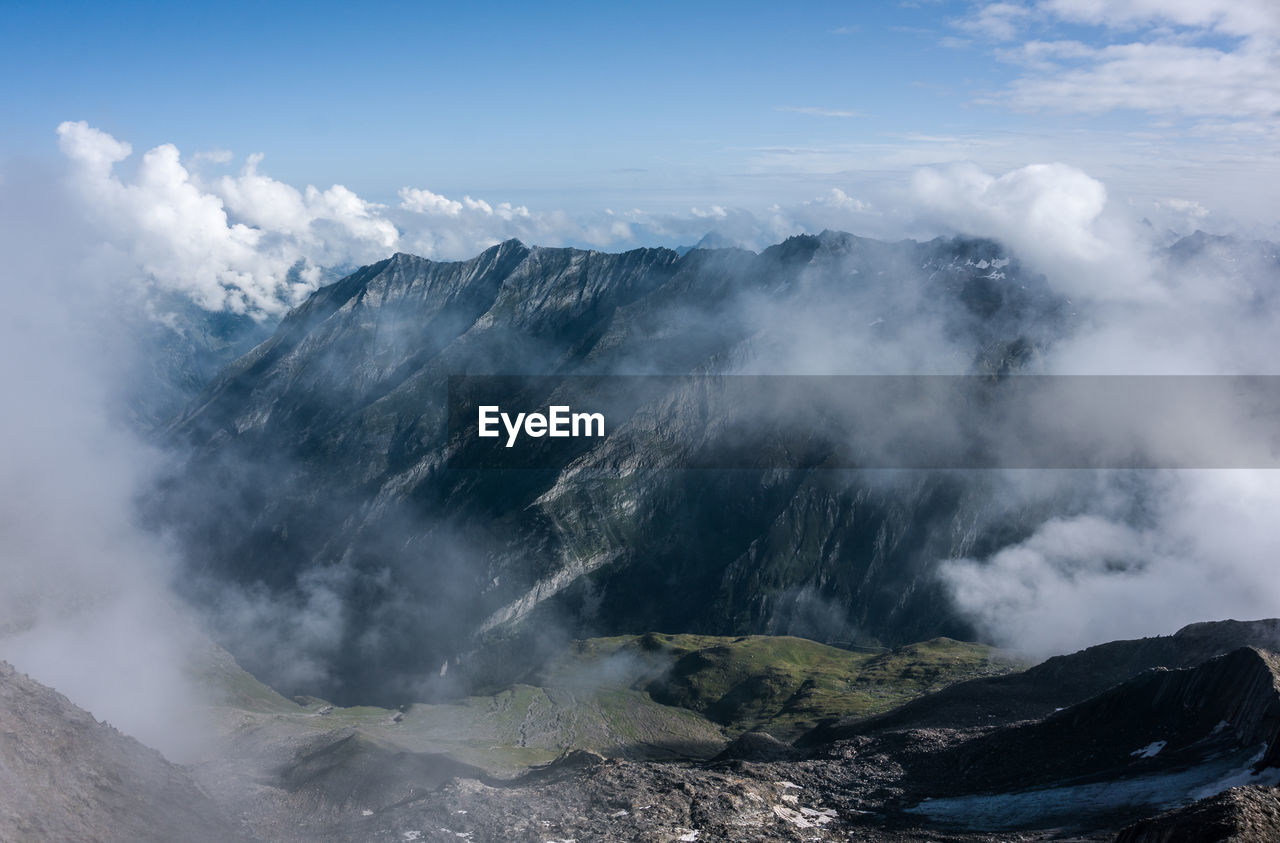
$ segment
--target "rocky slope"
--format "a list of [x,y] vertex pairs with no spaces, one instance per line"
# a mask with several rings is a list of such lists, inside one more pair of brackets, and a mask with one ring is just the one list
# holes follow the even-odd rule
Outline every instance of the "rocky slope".
[[255,838],[241,828],[236,813],[216,805],[185,771],[171,764],[161,756],[75,706],[64,697],[0,662],[0,839],[18,841],[190,841],[194,843],[249,841]]

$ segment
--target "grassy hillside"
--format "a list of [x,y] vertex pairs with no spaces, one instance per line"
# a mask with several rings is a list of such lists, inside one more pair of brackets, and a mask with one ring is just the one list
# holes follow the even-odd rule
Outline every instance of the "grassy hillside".
[[940,638],[878,653],[854,652],[788,636],[725,637],[651,634],[577,641],[570,652],[542,672],[541,685],[620,687],[642,690],[657,702],[699,713],[721,726],[731,736],[756,728],[788,740],[826,718],[866,716],[885,712],[907,701],[970,678],[1008,673],[1023,666],[1007,655],[988,646]]
[[400,712],[376,707],[336,708],[316,699],[286,700],[239,668],[229,657],[219,659],[203,675],[211,690],[210,701],[236,715],[227,719],[241,729],[249,723],[278,735],[352,729],[388,748],[420,753],[440,753],[501,775],[552,759],[567,749],[587,749],[611,756],[639,758],[711,757],[737,734],[760,729],[788,741],[825,719],[875,715],[958,681],[1013,671],[1021,666],[991,647],[941,638],[883,652],[853,652],[794,637],[770,636],[727,637],[651,634],[580,640],[534,676],[533,684],[517,684],[495,695],[471,697],[444,704],[414,704]]

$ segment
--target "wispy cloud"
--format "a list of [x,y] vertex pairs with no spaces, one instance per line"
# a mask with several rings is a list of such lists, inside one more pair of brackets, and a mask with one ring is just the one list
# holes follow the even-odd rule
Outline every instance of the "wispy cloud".
[[1233,50],[1162,42],[1136,42],[1095,48],[1076,42],[1032,42],[1006,54],[1023,62],[1028,72],[1013,82],[1001,96],[1013,107],[1028,109],[1051,109],[1098,114],[1119,109],[1132,109],[1156,115],[1266,117],[1280,113],[1280,55],[1268,44],[1250,42]]
[[[1204,118],[1229,116],[1237,120],[1272,120],[1280,110],[1280,5],[1272,0],[1116,0],[1043,0],[1037,3],[986,2],[955,24],[960,31],[994,45],[996,57],[1021,67],[1021,74],[986,101],[1024,110],[1052,110],[1091,115],[1126,109],[1155,116],[1188,118],[1197,123]],[[1074,27],[1072,39],[1054,38],[1065,24]],[[1080,34],[1080,26],[1095,30]]]
[[996,2],[982,4],[970,15],[956,22],[958,27],[974,36],[1000,42],[1009,41],[1015,38],[1024,24],[1033,13],[1032,8],[1021,3]]
[[780,106],[777,110],[813,116],[833,118],[846,118],[865,117],[866,115],[858,111],[808,106]]

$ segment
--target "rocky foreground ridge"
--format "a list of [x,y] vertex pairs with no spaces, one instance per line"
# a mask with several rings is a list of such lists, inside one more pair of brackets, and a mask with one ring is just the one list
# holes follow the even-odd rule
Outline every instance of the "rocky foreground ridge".
[[[473,700],[467,716],[446,706],[411,706],[401,710],[334,707],[318,699],[287,700],[249,677],[222,653],[203,672],[217,737],[203,758],[178,768],[6,666],[0,676],[0,831],[14,839],[149,840],[655,840],[993,840],[1246,841],[1274,840],[1280,778],[1280,620],[1193,625],[1172,636],[1104,644],[1024,670],[962,679],[884,713],[827,721],[789,742],[706,719],[705,712],[657,702],[663,681],[710,692],[725,674],[724,662],[704,673],[640,671],[594,687],[561,685],[551,693],[578,693],[580,710],[566,702],[549,719],[531,696],[506,722],[501,695]],[[651,736],[682,717],[700,726],[703,744],[673,742],[665,755],[583,749],[572,727],[550,735],[549,724],[640,722],[600,708],[599,697],[624,691],[648,699]],[[500,721],[514,726],[503,752],[463,746],[458,731]],[[826,654],[783,642],[815,682],[830,680]],[[904,662],[892,677],[881,660],[878,675],[900,685],[935,661]],[[665,646],[689,648],[672,662],[725,644],[668,637]],[[580,660],[577,652],[549,669],[545,681],[562,682]],[[643,672],[651,684],[631,688]],[[492,729],[480,742],[501,740]],[[583,643],[595,655],[603,645]]]

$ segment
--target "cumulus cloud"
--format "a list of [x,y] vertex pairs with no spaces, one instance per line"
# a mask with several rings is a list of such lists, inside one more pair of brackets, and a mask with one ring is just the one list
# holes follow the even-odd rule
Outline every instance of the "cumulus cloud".
[[[1055,492],[1086,503],[1063,508],[1024,538],[985,557],[944,561],[940,574],[956,604],[990,639],[1041,657],[1116,638],[1168,633],[1191,621],[1277,615],[1280,604],[1273,563],[1280,544],[1273,517],[1280,500],[1280,476],[1269,470],[1065,473],[1054,478]],[[1021,254],[1070,300],[1069,330],[1036,361],[1042,371],[1062,374],[1227,375],[1276,373],[1275,337],[1280,335],[1280,303],[1275,294],[1276,250],[1268,243],[1198,236],[1171,253],[1159,248],[1157,232],[1136,225],[1108,201],[1105,186],[1073,167],[1057,164],[1028,166],[997,176],[968,164],[922,170],[913,181],[913,200],[924,218],[956,231],[999,238]],[[1272,424],[1226,388],[1213,401],[1194,408],[1182,433],[1198,442],[1272,441]],[[1170,197],[1153,200],[1154,207],[1195,225],[1209,214],[1193,199]],[[1060,417],[1070,420],[1071,407],[1062,407]],[[1026,502],[1022,489],[1010,499]]]
[[1127,217],[1108,212],[1106,186],[1078,169],[1061,163],[1028,165],[995,177],[971,163],[918,170],[912,182],[912,198],[924,222],[969,235],[999,239],[1047,274],[1063,293],[1113,299],[1149,298],[1160,293],[1150,277],[1147,256]]
[[71,182],[108,248],[121,253],[149,283],[189,293],[201,306],[214,310],[278,312],[291,297],[285,287],[286,274],[298,257],[265,241],[264,231],[229,219],[222,198],[201,189],[181,162],[177,148],[166,144],[144,153],[132,182],[121,181],[113,169],[132,154],[131,146],[83,123],[65,122],[58,127],[59,145],[71,164]]

